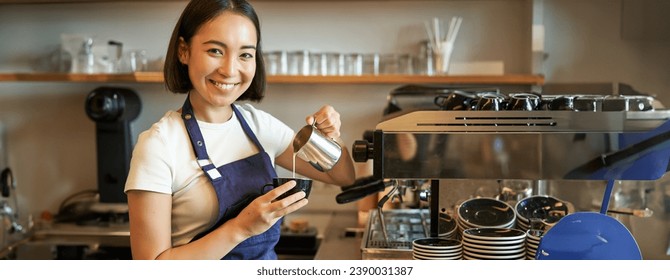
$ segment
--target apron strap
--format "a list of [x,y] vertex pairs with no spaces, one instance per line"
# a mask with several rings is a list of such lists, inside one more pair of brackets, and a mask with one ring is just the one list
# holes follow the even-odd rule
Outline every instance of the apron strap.
[[264,152],[264,149],[255,135],[247,123],[243,116],[237,108],[235,104],[231,104],[233,110],[241,125],[243,130],[247,136],[248,137],[253,141],[260,152]]
[[[200,128],[194,115],[191,103],[190,102],[190,93],[186,99],[182,107],[182,118],[184,122],[198,163],[201,168],[207,175],[211,181],[217,181],[223,177],[209,157]],[[231,104],[234,113],[247,137],[254,143],[261,153],[265,152],[263,147],[249,126],[241,113],[237,108],[235,104]]]
[[192,106],[189,99],[190,93],[186,99],[182,108],[182,118],[185,124],[198,164],[212,182],[220,180],[222,177],[220,173],[209,157],[206,148],[203,137],[196,119],[193,112]]

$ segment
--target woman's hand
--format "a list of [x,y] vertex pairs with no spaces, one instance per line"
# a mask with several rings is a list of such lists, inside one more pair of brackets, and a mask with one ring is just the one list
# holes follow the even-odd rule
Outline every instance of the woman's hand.
[[308,201],[304,199],[305,193],[301,191],[291,195],[281,200],[274,201],[277,197],[295,187],[296,181],[290,181],[277,187],[263,195],[256,198],[246,207],[241,211],[239,215],[231,220],[242,232],[247,238],[253,236],[260,234],[266,231],[282,217],[299,209],[306,205]]
[[340,137],[340,130],[341,124],[340,115],[331,105],[326,105],[312,115],[308,116],[306,119],[307,124],[312,125],[316,120],[315,126],[327,137],[336,139]]
[[341,148],[341,154],[337,162],[331,169],[324,172],[316,169],[309,163],[301,159],[294,162],[294,146],[290,145],[287,149],[276,158],[276,164],[290,170],[294,167],[296,172],[306,177],[326,183],[342,186],[351,185],[355,180],[355,173],[353,161],[348,151],[341,138],[341,123],[340,115],[331,105],[325,105],[312,115],[306,117],[306,122],[310,125],[314,124],[319,131],[326,137],[332,138]]

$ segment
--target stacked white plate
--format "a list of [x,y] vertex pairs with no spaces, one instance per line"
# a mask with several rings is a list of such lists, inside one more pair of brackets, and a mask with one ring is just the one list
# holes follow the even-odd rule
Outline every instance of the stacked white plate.
[[457,260],[462,259],[462,245],[461,241],[455,239],[435,238],[421,238],[413,240],[413,259],[418,260]]
[[541,239],[544,234],[544,230],[540,230],[530,229],[532,230],[527,230],[526,235],[526,245],[527,259],[534,260],[536,259],[536,253]]
[[464,230],[474,228],[511,228],[515,227],[516,219],[516,214],[513,208],[508,204],[502,201],[496,199],[480,197],[467,200],[460,204],[457,209],[457,223],[461,232]]
[[505,228],[471,228],[463,231],[462,241],[463,251],[463,258],[467,260],[521,260],[525,259],[527,254],[526,243],[526,232],[517,229]]

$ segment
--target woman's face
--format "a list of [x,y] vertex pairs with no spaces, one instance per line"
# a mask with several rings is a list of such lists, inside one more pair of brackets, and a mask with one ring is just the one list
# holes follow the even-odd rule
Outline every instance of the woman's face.
[[212,106],[226,106],[232,103],[248,89],[253,79],[256,68],[256,52],[257,36],[254,24],[247,18],[241,15],[230,12],[224,12],[212,20],[203,24],[192,38],[188,46],[185,41],[180,42],[180,61],[188,66],[189,77],[194,87],[194,98],[201,102],[205,102]]

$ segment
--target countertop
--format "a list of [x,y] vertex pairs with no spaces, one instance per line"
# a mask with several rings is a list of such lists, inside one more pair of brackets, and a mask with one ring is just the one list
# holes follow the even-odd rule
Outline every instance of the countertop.
[[314,259],[317,260],[358,260],[362,259],[361,246],[362,238],[361,234],[356,233],[362,233],[362,229],[358,228],[358,217],[356,211],[334,211],[331,216],[330,222],[323,233],[323,237]]
[[[362,260],[361,246],[363,229],[358,227],[358,212],[353,210],[343,210],[326,213],[318,213],[318,218],[322,223],[316,225],[320,228],[319,246],[314,256],[314,260]],[[129,246],[129,233],[127,225],[100,227],[88,226],[84,227],[71,224],[55,224],[48,227],[36,230],[32,236],[16,243],[17,246],[30,247],[41,247],[45,250],[51,245],[93,245]],[[31,259],[41,259],[41,257],[31,256],[25,256]]]

